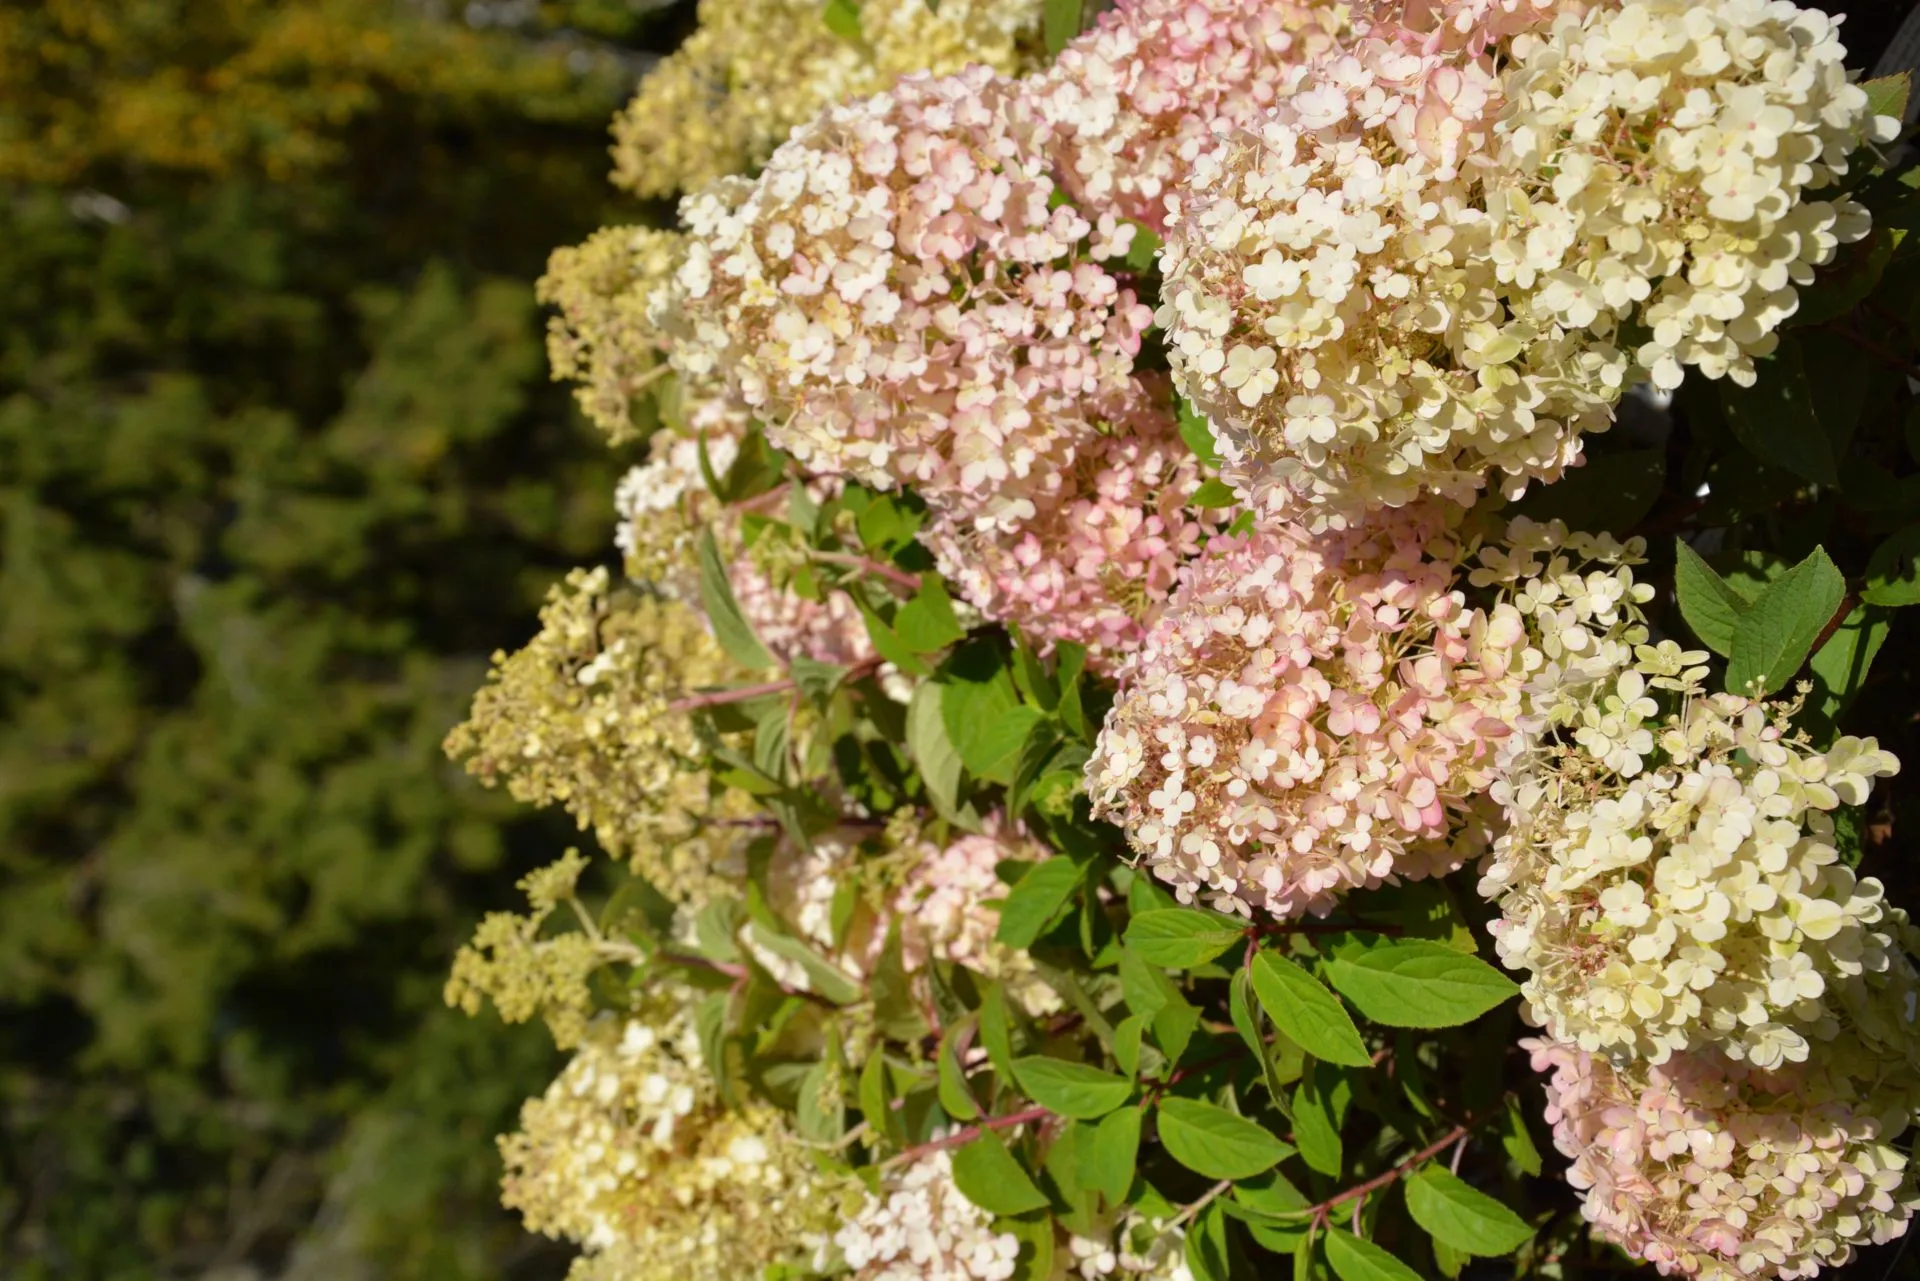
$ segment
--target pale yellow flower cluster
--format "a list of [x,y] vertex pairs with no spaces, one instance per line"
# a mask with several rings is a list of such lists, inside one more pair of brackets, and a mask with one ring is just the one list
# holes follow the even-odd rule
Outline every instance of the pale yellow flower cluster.
[[588,860],[571,849],[561,860],[522,879],[519,886],[528,896],[532,910],[526,915],[502,912],[488,913],[470,942],[457,953],[444,993],[446,1002],[470,1015],[478,1014],[484,1002],[492,1001],[503,1021],[517,1024],[538,1015],[544,1017],[557,1045],[565,1049],[581,1041],[593,1011],[587,983],[592,971],[605,961],[586,934],[569,930],[543,937],[546,921],[558,905],[571,899]]
[[555,250],[537,287],[537,299],[558,309],[549,322],[547,349],[554,379],[578,382],[575,394],[583,413],[617,445],[633,438],[641,428],[634,421],[635,398],[668,375],[656,328],[647,316],[648,299],[669,279],[684,249],[684,237],[678,232],[640,227],[609,227],[597,232],[581,245]]
[[703,755],[688,718],[669,709],[672,700],[699,686],[722,684],[739,673],[693,612],[681,604],[612,588],[607,570],[575,570],[548,595],[538,636],[514,655],[496,654],[488,683],[476,696],[470,718],[449,736],[446,749],[489,785],[504,781],[514,798],[537,805],[560,804],[612,854],[627,858],[663,892],[675,898],[677,844],[698,834],[700,818],[720,814],[727,804],[696,764]]
[[594,1023],[568,1065],[543,1096],[524,1105],[519,1131],[499,1142],[507,1170],[503,1200],[522,1214],[529,1229],[572,1240],[587,1250],[570,1275],[573,1281],[739,1281],[787,1261],[805,1262],[826,1244],[848,1193],[821,1173],[780,1112],[759,1101],[728,1109],[703,1061],[690,991],[656,987],[624,1018],[605,1017]]
[[1025,69],[1036,53],[1042,0],[866,0],[857,6],[858,38],[838,34],[827,25],[820,0],[701,0],[698,30],[642,79],[637,95],[615,123],[615,182],[646,198],[698,190],[715,179],[757,168],[788,134],[829,105],[886,89],[902,74],[924,70],[943,75],[977,63],[1011,75]]
[[1528,312],[1524,297],[1496,281],[1489,221],[1470,176],[1417,152],[1397,154],[1376,129],[1331,113],[1306,117],[1308,95],[1256,128],[1226,138],[1197,162],[1160,261],[1167,280],[1156,320],[1167,330],[1170,360],[1179,386],[1207,416],[1225,461],[1223,475],[1271,511],[1341,528],[1381,507],[1403,507],[1429,491],[1471,505],[1492,472],[1508,490],[1535,478],[1552,479],[1578,458],[1581,434],[1606,429],[1626,372],[1624,358],[1589,335]]
[[1686,366],[1747,385],[1754,380],[1753,358],[1772,351],[1778,326],[1798,308],[1798,294],[1839,245],[1867,234],[1867,211],[1852,200],[1815,198],[1848,172],[1848,154],[1864,142],[1891,140],[1899,122],[1871,114],[1865,89],[1848,78],[1836,19],[1780,0],[1634,0],[1562,13],[1547,32],[1517,36],[1502,87],[1507,103],[1489,160],[1488,203],[1496,230],[1490,252],[1502,280],[1531,292],[1534,311],[1558,325],[1610,338],[1628,321],[1652,330],[1634,356],[1660,387],[1676,387]]
[[1813,1042],[1831,1040],[1869,991],[1915,984],[1914,969],[1890,933],[1903,919],[1882,902],[1882,887],[1839,862],[1832,811],[1864,802],[1874,779],[1895,773],[1899,763],[1870,739],[1842,738],[1823,753],[1790,735],[1781,710],[1701,689],[1706,654],[1650,643],[1638,605],[1649,593],[1631,577],[1639,545],[1610,545],[1547,527],[1520,525],[1510,549],[1483,552],[1476,583],[1504,585],[1535,650],[1520,729],[1503,750],[1503,776],[1493,793],[1508,818],[1481,885],[1504,913],[1493,927],[1503,961],[1529,974],[1522,988],[1530,1017],[1559,1043],[1659,1064],[1678,1052],[1715,1049],[1765,1070],[1807,1059]]

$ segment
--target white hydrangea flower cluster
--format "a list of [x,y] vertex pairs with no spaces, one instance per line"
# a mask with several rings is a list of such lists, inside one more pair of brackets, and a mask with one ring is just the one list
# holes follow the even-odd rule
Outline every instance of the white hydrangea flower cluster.
[[977,67],[947,78],[907,77],[886,94],[826,111],[778,150],[757,180],[723,182],[682,204],[691,239],[674,288],[657,294],[654,315],[672,337],[671,361],[696,381],[722,374],[740,400],[766,421],[770,440],[816,472],[847,473],[880,486],[911,482],[930,502],[953,496],[980,520],[1011,524],[1034,514],[1033,499],[1051,491],[1104,404],[1133,394],[1132,361],[1152,314],[1097,261],[1124,253],[1133,231],[1108,214],[1097,227],[1069,204],[1054,204],[1044,127],[1013,83]]
[[574,1240],[588,1251],[574,1275],[628,1281],[734,1281],[820,1248],[846,1191],[822,1178],[805,1149],[788,1133],[783,1114],[761,1103],[725,1109],[703,1064],[690,993],[655,989],[629,1019],[600,1019],[546,1094],[524,1105],[520,1130],[499,1143],[507,1169],[502,1200],[522,1213],[528,1229]]
[[1185,1256],[1186,1235],[1182,1230],[1134,1213],[1115,1226],[1111,1236],[1085,1237],[1069,1234],[1065,1250],[1068,1281],[1195,1281]]
[[1161,259],[1166,281],[1157,320],[1167,329],[1170,359],[1181,388],[1207,416],[1226,464],[1223,475],[1269,510],[1338,526],[1379,507],[1400,507],[1431,491],[1470,505],[1492,470],[1513,490],[1531,479],[1552,479],[1578,458],[1580,433],[1605,429],[1624,382],[1627,361],[1608,345],[1534,315],[1494,277],[1490,225],[1473,184],[1453,163],[1463,134],[1450,134],[1433,157],[1390,141],[1400,118],[1418,105],[1415,90],[1348,52],[1334,59],[1255,131],[1229,136],[1195,165],[1184,216],[1170,231]]
[[1515,38],[1501,88],[1507,103],[1489,159],[1487,201],[1495,225],[1489,251],[1501,281],[1529,291],[1537,321],[1610,338],[1629,321],[1652,331],[1634,357],[1660,388],[1678,387],[1684,366],[1750,385],[1754,358],[1769,353],[1815,269],[1869,230],[1865,209],[1853,201],[1812,198],[1848,172],[1848,155],[1867,141],[1886,142],[1898,133],[1898,120],[1871,115],[1866,91],[1846,73],[1836,19],[1782,0],[1632,0],[1562,12],[1548,31]]
[[1815,1062],[1769,1073],[1711,1051],[1678,1054],[1664,1064],[1620,1063],[1553,1041],[1525,1041],[1537,1071],[1548,1072],[1546,1114],[1560,1152],[1572,1161],[1567,1181],[1583,1193],[1583,1214],[1599,1233],[1664,1274],[1730,1281],[1808,1278],[1851,1261],[1856,1247],[1901,1237],[1919,1203],[1904,1154],[1893,1143],[1911,1122],[1916,1102],[1911,1071],[1891,1079],[1880,1056],[1847,1037],[1822,1046]]
[[869,1194],[859,1210],[832,1238],[855,1281],[1004,1281],[1013,1276],[1020,1243],[1012,1233],[994,1231],[991,1216],[963,1196],[953,1179],[951,1155],[944,1148],[915,1158],[887,1181],[883,1195]]
[[1481,851],[1467,835],[1470,799],[1491,784],[1495,744],[1516,694],[1511,649],[1525,638],[1517,624],[1492,631],[1455,585],[1461,547],[1442,508],[1401,511],[1351,530],[1310,534],[1297,525],[1257,524],[1248,536],[1218,538],[1187,571],[1172,601],[1121,674],[1119,695],[1086,768],[1095,812],[1122,825],[1134,849],[1184,903],[1202,899],[1223,911],[1324,914],[1349,889],[1445,873]]
[[1503,962],[1528,974],[1522,990],[1530,1017],[1560,1043],[1660,1064],[1678,1052],[1714,1047],[1764,1070],[1808,1058],[1810,1041],[1834,1036],[1851,987],[1911,965],[1893,944],[1879,882],[1855,877],[1834,848],[1832,810],[1864,802],[1874,779],[1896,773],[1898,762],[1869,739],[1842,738],[1823,753],[1792,737],[1767,708],[1733,695],[1703,693],[1705,653],[1649,643],[1637,603],[1648,595],[1630,572],[1640,549],[1571,536],[1553,527],[1519,525],[1507,549],[1484,549],[1474,582],[1504,584],[1538,654],[1521,665],[1535,672],[1493,795],[1507,816],[1480,888],[1503,907],[1493,929]]
[[[1496,844],[1496,872],[1508,887],[1495,937],[1504,963],[1530,972],[1522,991],[1531,1017],[1553,1036],[1588,1051],[1627,1052],[1657,1064],[1679,1051],[1712,1045],[1764,1069],[1808,1057],[1811,1037],[1830,1035],[1841,1012],[1833,990],[1901,963],[1881,926],[1887,914],[1878,881],[1859,878],[1837,858],[1829,810],[1863,801],[1874,777],[1892,774],[1898,763],[1870,741],[1843,738],[1824,754],[1787,741],[1761,708],[1729,694],[1696,699],[1663,724],[1653,719],[1654,699],[1608,696],[1657,732],[1663,763],[1628,779],[1578,748],[1582,764],[1518,783],[1507,810],[1514,827]],[[1646,689],[1643,673],[1630,669],[1618,682],[1623,691]]]
[[[618,521],[614,538],[629,579],[654,586],[664,595],[696,607],[700,604],[695,549],[698,533],[718,513],[699,461],[702,442],[696,437],[663,431],[653,437],[648,460],[631,468],[618,483],[614,499]],[[714,434],[704,441],[708,459],[716,476],[724,476],[737,457],[739,442],[734,434]]]

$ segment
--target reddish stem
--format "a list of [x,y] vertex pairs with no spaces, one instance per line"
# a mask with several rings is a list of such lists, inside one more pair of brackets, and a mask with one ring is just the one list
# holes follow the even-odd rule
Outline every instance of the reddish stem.
[[1047,1119],[1054,1115],[1047,1109],[1038,1105],[1013,1113],[984,1119],[940,1138],[905,1149],[889,1161],[888,1165],[903,1163],[926,1154],[967,1144],[988,1130],[996,1130]]
[[[685,697],[668,703],[668,712],[682,713],[707,707],[737,703],[797,689],[797,683],[792,677],[750,686],[742,686],[710,691]],[[878,667],[882,660],[877,654],[848,666],[843,682],[853,680]]]
[[1324,1225],[1330,1212],[1339,1206],[1390,1185],[1402,1177],[1413,1168],[1437,1155],[1451,1144],[1462,1141],[1492,1113],[1487,1113],[1456,1126],[1441,1138],[1418,1151],[1387,1171],[1310,1208],[1311,1221]]

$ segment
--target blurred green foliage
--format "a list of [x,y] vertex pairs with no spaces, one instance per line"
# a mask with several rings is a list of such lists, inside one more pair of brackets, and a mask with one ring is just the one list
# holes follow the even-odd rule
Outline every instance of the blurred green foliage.
[[[0,154],[41,156],[0,172],[0,698],[0,1275],[21,1280],[160,1277],[483,1278],[549,1275],[555,1256],[497,1209],[492,1136],[552,1072],[543,1034],[454,1015],[439,1002],[449,955],[478,915],[571,835],[465,783],[438,750],[496,648],[524,641],[541,594],[560,569],[603,554],[615,463],[547,378],[532,284],[547,250],[608,221],[604,126],[639,63],[606,39],[651,39],[642,4],[518,5],[492,23],[450,6],[307,0],[292,4],[54,4],[1,23]],[[178,135],[240,141],[192,152],[135,128],[59,134],[49,122],[148,88],[164,80]],[[313,106],[312,73],[271,66],[239,93],[218,68],[252,55],[266,29],[326,37],[326,86],[352,109]],[[472,53],[459,69],[381,50]],[[277,85],[299,146],[273,114]]]

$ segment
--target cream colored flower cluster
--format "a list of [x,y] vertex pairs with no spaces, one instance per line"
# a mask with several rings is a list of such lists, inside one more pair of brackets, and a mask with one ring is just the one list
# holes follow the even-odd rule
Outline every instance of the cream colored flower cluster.
[[1330,59],[1254,131],[1229,136],[1195,165],[1182,219],[1171,229],[1160,261],[1166,278],[1157,319],[1167,330],[1170,358],[1181,388],[1209,418],[1229,479],[1270,511],[1337,526],[1434,491],[1470,505],[1492,471],[1508,489],[1555,476],[1578,456],[1580,433],[1604,429],[1626,374],[1625,359],[1605,345],[1534,315],[1495,278],[1490,223],[1468,176],[1456,171],[1457,131],[1436,142],[1434,156],[1392,140],[1422,108],[1419,87],[1387,76],[1394,62],[1380,42],[1370,42],[1378,67],[1349,52]]
[[1160,1281],[1195,1281],[1185,1256],[1186,1235],[1181,1229],[1136,1213],[1125,1217],[1110,1234],[1091,1237],[1070,1235],[1065,1246],[1069,1281]]
[[1664,1274],[1729,1281],[1807,1278],[1850,1261],[1856,1247],[1903,1236],[1919,1200],[1905,1153],[1893,1145],[1911,1121],[1916,1102],[1911,1064],[1890,1078],[1880,1056],[1845,1038],[1822,1046],[1813,1062],[1770,1073],[1710,1051],[1682,1053],[1662,1064],[1621,1063],[1552,1041],[1526,1041],[1536,1070],[1548,1073],[1546,1114],[1558,1149],[1573,1162],[1566,1178],[1583,1193],[1583,1214],[1602,1235]]
[[1532,1018],[1556,1038],[1586,1050],[1630,1054],[1657,1064],[1683,1050],[1714,1046],[1765,1069],[1808,1058],[1811,1038],[1830,1036],[1843,1010],[1842,988],[1906,963],[1883,928],[1888,915],[1878,881],[1859,878],[1837,858],[1830,810],[1864,800],[1874,777],[1894,773],[1897,763],[1869,741],[1843,738],[1825,753],[1788,741],[1760,708],[1728,694],[1698,698],[1661,722],[1641,671],[1628,670],[1604,698],[1656,734],[1663,762],[1626,780],[1583,748],[1557,770],[1518,785],[1507,810],[1513,826],[1496,847],[1496,873],[1507,886],[1495,935],[1503,961],[1530,974],[1522,990]]
[[631,1017],[601,1019],[544,1096],[524,1105],[519,1131],[500,1140],[507,1169],[503,1201],[522,1214],[529,1229],[575,1241],[587,1251],[569,1276],[578,1281],[738,1281],[779,1263],[806,1261],[826,1243],[847,1191],[821,1175],[807,1151],[787,1129],[783,1114],[760,1102],[726,1109],[703,1062],[689,993],[658,989],[645,996]]
[[855,7],[860,28],[856,39],[830,29],[818,0],[700,0],[697,31],[642,79],[637,95],[615,123],[615,181],[646,198],[697,190],[721,177],[746,172],[759,165],[790,132],[832,104],[883,90],[903,74],[924,70],[945,74],[978,62],[1006,74],[1018,71],[1035,50],[1042,0],[868,0]]
[[906,78],[884,95],[827,110],[777,151],[757,180],[723,183],[682,205],[692,238],[673,290],[655,298],[654,317],[671,335],[673,364],[696,380],[723,375],[736,397],[766,422],[769,439],[814,472],[846,473],[879,486],[911,482],[930,502],[963,500],[978,520],[1012,523],[1031,515],[1108,404],[1135,391],[1129,373],[1150,313],[1095,260],[1124,250],[1131,231],[1109,219],[1098,229],[1070,205],[1054,205],[1042,126],[1024,105],[1015,84],[977,67],[947,79]]
[[855,1281],[1005,1281],[1013,1276],[1020,1243],[1012,1233],[993,1229],[992,1216],[974,1205],[954,1184],[950,1152],[937,1150],[911,1160],[901,1173],[889,1178],[881,1194],[869,1194],[861,1207],[833,1237],[833,1242]]
[[1848,171],[1848,155],[1866,142],[1891,140],[1899,122],[1872,116],[1865,91],[1846,72],[1835,19],[1781,0],[1631,0],[1560,15],[1547,32],[1514,39],[1502,87],[1507,103],[1489,159],[1488,202],[1495,228],[1489,251],[1502,283],[1526,289],[1539,321],[1612,339],[1627,322],[1651,331],[1634,356],[1660,387],[1678,386],[1685,366],[1750,385],[1754,358],[1769,353],[1816,267],[1868,231],[1867,211],[1853,201],[1816,198]]
[[1868,977],[1912,970],[1886,931],[1882,887],[1841,864],[1833,842],[1832,810],[1865,801],[1874,778],[1893,774],[1899,763],[1870,740],[1843,738],[1823,753],[1798,740],[1762,704],[1701,691],[1706,653],[1649,643],[1638,603],[1650,594],[1630,570],[1641,549],[1516,521],[1506,548],[1483,549],[1473,583],[1500,587],[1529,636],[1525,703],[1492,794],[1506,813],[1480,888],[1503,908],[1493,930],[1503,962],[1528,974],[1522,989],[1530,1017],[1560,1043],[1658,1064],[1682,1051],[1716,1049],[1765,1069],[1808,1058],[1811,1040],[1832,1037],[1851,991]]
[[1518,626],[1494,635],[1455,585],[1461,549],[1439,508],[1387,514],[1360,528],[1311,534],[1292,524],[1257,525],[1248,536],[1217,539],[1189,570],[1171,602],[1120,676],[1120,692],[1086,769],[1095,812],[1122,825],[1134,851],[1187,902],[1202,900],[1224,910],[1323,914],[1349,889],[1444,873],[1479,851],[1455,842],[1470,798],[1492,782],[1493,745],[1506,731],[1499,714],[1513,701],[1511,649],[1524,638]]
[[1897,122],[1871,116],[1865,91],[1847,78],[1832,19],[1779,0],[1633,0],[1623,4],[1553,5],[1524,0],[1461,0],[1446,5],[1367,5],[1354,17],[1354,37],[1282,74],[1276,104],[1261,118],[1224,131],[1192,161],[1161,260],[1166,282],[1159,313],[1180,387],[1208,415],[1236,485],[1276,511],[1336,524],[1434,490],[1467,503],[1489,480],[1510,493],[1578,461],[1582,434],[1605,429],[1622,390],[1642,371],[1671,389],[1686,366],[1751,383],[1753,357],[1768,353],[1814,269],[1869,229],[1860,205],[1822,199],[1862,143],[1892,138]]

